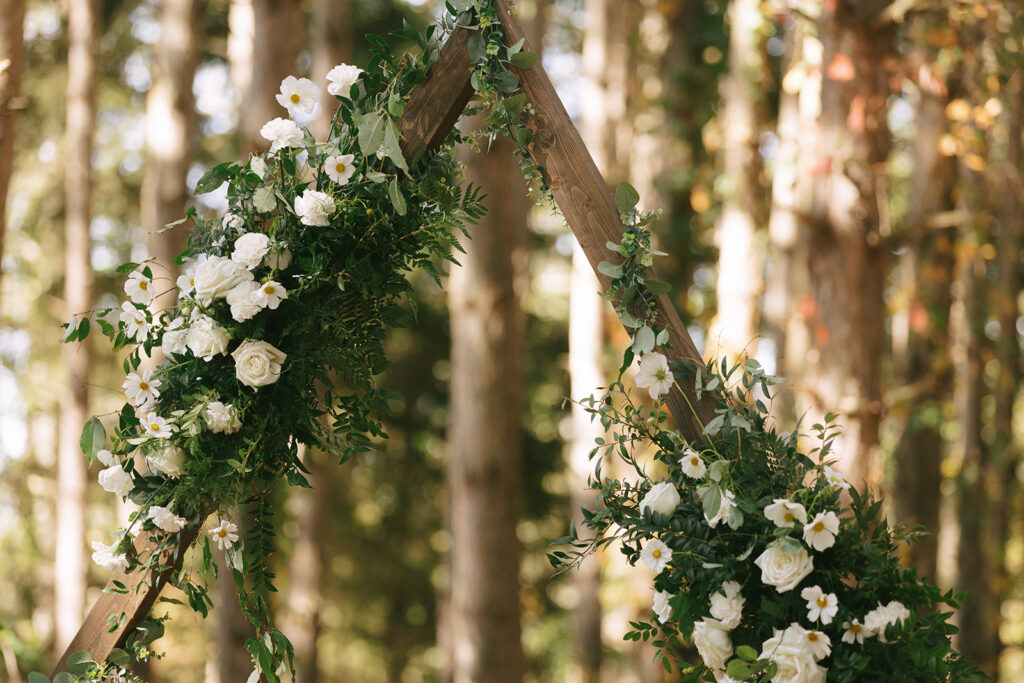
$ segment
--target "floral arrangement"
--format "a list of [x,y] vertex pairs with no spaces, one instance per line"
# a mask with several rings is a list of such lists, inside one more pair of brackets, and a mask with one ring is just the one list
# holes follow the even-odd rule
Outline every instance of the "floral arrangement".
[[[591,454],[597,462],[590,483],[601,501],[596,509],[583,511],[584,525],[595,534],[583,539],[575,527],[565,539],[573,549],[548,555],[554,567],[571,568],[597,549],[617,541],[628,561],[651,570],[655,591],[650,622],[635,622],[626,639],[651,641],[666,671],[678,670],[682,681],[771,681],[782,683],[879,680],[918,681],[979,681],[987,678],[951,647],[950,637],[957,629],[947,621],[960,596],[944,593],[898,563],[897,545],[913,538],[904,528],[890,528],[881,515],[881,503],[848,484],[829,458],[837,428],[831,414],[813,428],[818,445],[805,454],[800,449],[800,433],[777,434],[768,411],[773,386],[781,382],[750,359],[740,366],[671,361],[653,347],[666,341],[649,304],[650,296],[668,287],[645,277],[653,255],[646,226],[655,215],[636,211],[636,191],[621,185],[616,197],[624,224],[623,241],[609,246],[622,260],[621,266],[603,262],[599,268],[613,280],[608,294],[625,325],[634,329],[633,344],[625,352],[618,378],[601,398],[590,397],[581,402],[608,432]],[[711,397],[716,403],[715,417],[703,426],[703,441],[690,443],[671,427],[664,397],[685,382],[698,398]],[[617,478],[605,477],[602,457],[611,455],[625,463],[635,476]],[[633,366],[636,386],[648,393],[649,405],[631,395],[623,376]],[[689,663],[693,646],[702,663]]]

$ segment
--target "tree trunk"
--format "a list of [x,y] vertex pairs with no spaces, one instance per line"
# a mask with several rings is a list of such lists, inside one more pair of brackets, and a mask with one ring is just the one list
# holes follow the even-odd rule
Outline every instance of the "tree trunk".
[[717,284],[717,313],[711,327],[708,348],[733,362],[745,356],[754,356],[757,348],[759,301],[763,286],[761,237],[757,228],[762,213],[759,146],[761,99],[760,92],[763,87],[764,58],[761,52],[759,34],[764,23],[759,0],[731,0],[727,12],[729,27],[729,73],[721,85],[723,143],[722,150],[722,174],[716,182],[722,195],[721,213],[716,228],[716,240],[719,250]]
[[805,316],[813,347],[807,355],[804,383],[814,400],[809,422],[817,422],[826,411],[840,412],[844,433],[835,443],[840,467],[855,485],[882,483],[878,451],[881,410],[881,369],[885,338],[886,308],[882,293],[889,265],[881,239],[888,234],[888,226],[882,224],[879,206],[884,200],[881,185],[890,145],[887,123],[888,76],[885,72],[886,56],[893,52],[894,33],[892,23],[881,23],[881,12],[888,3],[883,0],[839,0],[833,10],[823,10],[819,30],[825,49],[825,75],[821,95],[821,140],[818,148],[817,181],[811,217],[812,224],[807,255],[813,300],[808,301]]
[[25,0],[0,0],[0,66],[0,98],[0,265],[3,261],[4,241],[6,230],[6,208],[8,191],[13,165],[15,132],[20,111],[25,105],[21,92],[21,83],[24,60],[23,30],[25,10]]
[[516,534],[520,503],[520,439],[523,393],[524,315],[520,307],[517,285],[521,279],[528,200],[508,143],[499,140],[489,152],[470,159],[468,176],[489,194],[489,214],[471,229],[472,239],[464,241],[467,253],[459,257],[463,266],[453,269],[449,284],[452,341],[451,422],[449,434],[449,476],[452,538],[449,622],[454,683],[487,682],[498,683],[522,680],[524,665],[520,637],[519,598],[519,545]]
[[[80,316],[93,306],[93,279],[90,238],[92,177],[91,158],[95,113],[94,102],[95,82],[96,8],[93,0],[83,0],[68,4],[68,60],[65,183],[65,246],[64,317]],[[76,634],[83,619],[88,568],[85,537],[87,462],[79,447],[79,436],[88,416],[88,386],[91,361],[91,339],[64,347],[64,357],[69,373],[69,388],[61,394],[61,422],[59,445],[55,569],[55,593],[56,627],[54,649],[59,655]]]
[[313,48],[311,78],[322,91],[322,103],[319,115],[313,125],[313,133],[318,140],[325,140],[329,133],[330,122],[337,108],[337,100],[326,92],[326,74],[336,65],[351,61],[353,57],[352,12],[351,0],[314,0],[313,7],[312,39]]

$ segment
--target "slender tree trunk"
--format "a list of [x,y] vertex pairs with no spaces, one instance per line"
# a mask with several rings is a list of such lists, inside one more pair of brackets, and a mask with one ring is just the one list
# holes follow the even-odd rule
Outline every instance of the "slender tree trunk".
[[449,285],[452,342],[451,423],[449,434],[449,477],[452,534],[450,611],[448,615],[452,653],[452,670],[454,683],[520,681],[524,667],[520,636],[519,599],[519,545],[516,534],[520,505],[521,458],[520,444],[523,392],[524,317],[516,288],[522,272],[527,209],[525,189],[507,142],[499,141],[487,152],[469,160],[469,177],[482,185],[489,198],[489,214],[473,229],[459,268],[453,269]]
[[326,75],[333,66],[353,60],[352,9],[351,0],[314,0],[311,36],[313,47],[311,78],[322,91],[322,104],[319,115],[313,125],[313,132],[318,140],[325,140],[328,134],[331,119],[337,108],[335,98],[326,92]]
[[24,60],[23,30],[25,10],[25,0],[0,0],[0,265],[3,260],[6,225],[6,208],[8,191],[13,165],[15,132],[20,111],[25,105],[21,93],[21,83]]
[[[219,565],[219,575],[217,580],[215,609],[216,623],[215,633],[216,659],[215,665],[218,677],[218,683],[231,683],[245,681],[254,667],[250,656],[244,645],[245,641],[256,633],[250,623],[243,617],[236,589],[222,552],[218,552],[216,560]],[[240,527],[239,534],[243,539],[246,529]]]
[[[65,319],[81,315],[93,306],[93,288],[90,236],[92,177],[91,159],[93,144],[95,75],[96,9],[93,0],[82,0],[68,4],[68,63],[65,178]],[[79,447],[79,434],[88,417],[88,385],[91,362],[90,342],[64,346],[65,362],[69,372],[69,387],[61,396],[61,426],[59,443],[55,570],[55,603],[56,615],[55,652],[61,653],[80,627],[84,612],[87,575],[87,562],[85,530],[87,463]]]
[[763,86],[764,58],[759,44],[763,21],[760,0],[731,0],[727,10],[729,29],[729,73],[721,85],[723,143],[722,150],[723,182],[721,214],[716,227],[716,239],[719,250],[717,285],[717,314],[711,328],[708,348],[733,361],[756,353],[758,331],[759,301],[763,287],[761,234],[757,229],[762,209],[759,175],[761,168],[758,152],[761,103],[759,94]]
[[889,265],[882,241],[889,227],[882,224],[879,207],[885,200],[881,191],[890,142],[886,119],[889,90],[885,57],[893,52],[894,32],[892,23],[880,23],[885,0],[838,0],[833,10],[824,9],[819,30],[825,49],[825,78],[822,88],[822,145],[818,148],[817,181],[811,219],[813,223],[807,253],[813,300],[808,302],[805,315],[813,346],[807,356],[805,384],[814,399],[813,422],[826,411],[838,411],[845,430],[836,444],[840,467],[857,486],[866,481],[875,487],[881,483],[878,451],[881,416],[881,371],[885,337],[886,310],[882,292]]

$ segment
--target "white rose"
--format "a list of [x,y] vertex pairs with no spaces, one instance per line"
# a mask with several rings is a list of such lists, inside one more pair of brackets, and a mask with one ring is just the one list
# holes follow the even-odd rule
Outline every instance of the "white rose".
[[233,319],[238,322],[243,322],[252,318],[262,309],[253,299],[253,293],[260,289],[260,284],[250,279],[241,282],[228,293],[226,298]]
[[733,654],[733,648],[729,634],[716,619],[704,619],[694,624],[693,637],[693,642],[705,664],[710,668],[717,669],[724,669],[727,661]]
[[227,258],[212,256],[197,264],[193,275],[196,297],[201,304],[208,305],[216,298],[223,298],[233,288],[249,274],[245,267]]
[[186,525],[187,520],[181,517],[176,516],[167,508],[159,506],[151,506],[148,513],[148,518],[160,529],[169,533],[173,533],[181,530]]
[[260,135],[271,142],[270,153],[275,152],[282,148],[299,148],[303,146],[303,132],[294,121],[281,118],[275,118],[264,125],[260,131]]
[[825,683],[827,670],[817,664],[810,650],[807,636],[809,632],[795,623],[788,628],[783,631],[776,629],[773,637],[763,642],[760,658],[774,661],[778,667],[778,671],[772,679],[773,683]]
[[134,486],[130,475],[123,470],[120,465],[115,464],[100,471],[98,477],[98,481],[102,488],[109,492],[114,493],[123,498],[127,498]]
[[762,571],[762,582],[768,585],[774,586],[779,593],[786,592],[796,587],[813,569],[813,560],[801,545],[799,551],[792,553],[786,551],[777,543],[772,543],[754,562]]
[[162,339],[161,347],[165,355],[183,354],[188,350],[187,341],[188,330],[184,328],[184,318],[180,317],[173,320],[165,329]]
[[242,427],[241,422],[238,417],[238,411],[233,405],[223,403],[219,401],[212,401],[206,405],[204,417],[207,425],[212,432],[217,433],[231,434],[236,432]]
[[265,341],[246,340],[231,354],[235,361],[237,379],[247,386],[254,387],[265,386],[276,382],[279,378],[281,371],[281,366],[287,358],[286,354]]
[[673,483],[669,481],[665,481],[654,485],[643,498],[640,504],[641,512],[648,508],[657,513],[668,516],[672,514],[675,510],[680,501],[680,497]]
[[670,602],[675,595],[664,591],[657,591],[654,596],[653,601],[652,610],[657,615],[659,622],[664,623],[671,619],[672,613],[672,609]]
[[226,355],[227,346],[231,339],[230,334],[214,320],[208,316],[199,314],[193,321],[188,331],[186,339],[187,345],[194,355],[208,361],[215,355]]
[[147,454],[147,461],[151,469],[156,470],[171,478],[177,479],[184,474],[185,452],[179,447],[166,443],[162,448]]
[[339,64],[331,69],[325,76],[329,83],[327,89],[329,94],[345,98],[349,98],[352,85],[355,83],[363,72],[363,70],[355,66],[346,64]]
[[726,581],[720,590],[711,596],[710,603],[710,610],[711,616],[718,620],[725,629],[732,630],[738,626],[742,618],[742,611],[746,600],[740,594],[740,584],[734,581]]
[[127,557],[123,554],[114,554],[115,545],[108,546],[99,542],[94,542],[90,545],[93,548],[92,559],[95,563],[104,569],[111,572],[116,571],[122,572],[126,571],[129,563]]
[[335,200],[325,193],[310,189],[306,189],[303,194],[295,199],[295,211],[303,225],[324,227],[329,225],[329,216],[336,210]]

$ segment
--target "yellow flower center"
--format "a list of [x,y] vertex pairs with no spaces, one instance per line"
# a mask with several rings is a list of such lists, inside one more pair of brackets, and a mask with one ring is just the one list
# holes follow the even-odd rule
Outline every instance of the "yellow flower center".
[[137,325],[141,325],[144,324],[145,320],[143,318],[137,317],[135,319],[134,317],[134,321]]
[[822,608],[827,607],[828,603],[827,597],[823,596],[822,596],[817,599],[817,605]]
[[700,461],[697,457],[693,457],[692,459],[691,457],[691,465],[695,467],[698,466]]
[[141,290],[146,291],[148,288],[148,282],[144,280],[143,280],[139,282],[139,286]]
[[216,531],[217,536],[223,538],[227,537],[227,533],[228,533],[226,529],[221,528]]
[[652,556],[657,559],[661,557],[662,553],[661,553],[660,549],[657,549],[652,552]]
[[346,170],[346,166],[343,162],[338,162],[336,165],[336,172],[339,174],[343,174]]
[[139,384],[139,388],[144,391],[148,391],[150,387],[148,383],[144,381],[140,381]]
[[155,432],[160,430],[160,425],[153,422],[150,426],[151,431]]
[[818,639],[817,633],[812,631],[813,632],[808,633],[807,638],[808,640],[812,642],[816,642]]
[[812,528],[814,532],[820,532],[824,530],[824,523],[821,521],[816,521]]
[[860,632],[861,630],[861,625],[857,624],[852,624],[849,630],[855,634]]
[[267,294],[273,294],[274,292],[274,288],[272,285],[268,284],[264,287],[263,291]]
[[791,513],[787,512],[786,512],[784,517],[785,521],[790,522],[794,521],[794,517]]
[[299,94],[295,93],[293,93],[290,98],[291,102],[294,103],[299,103],[300,99],[300,98]]

